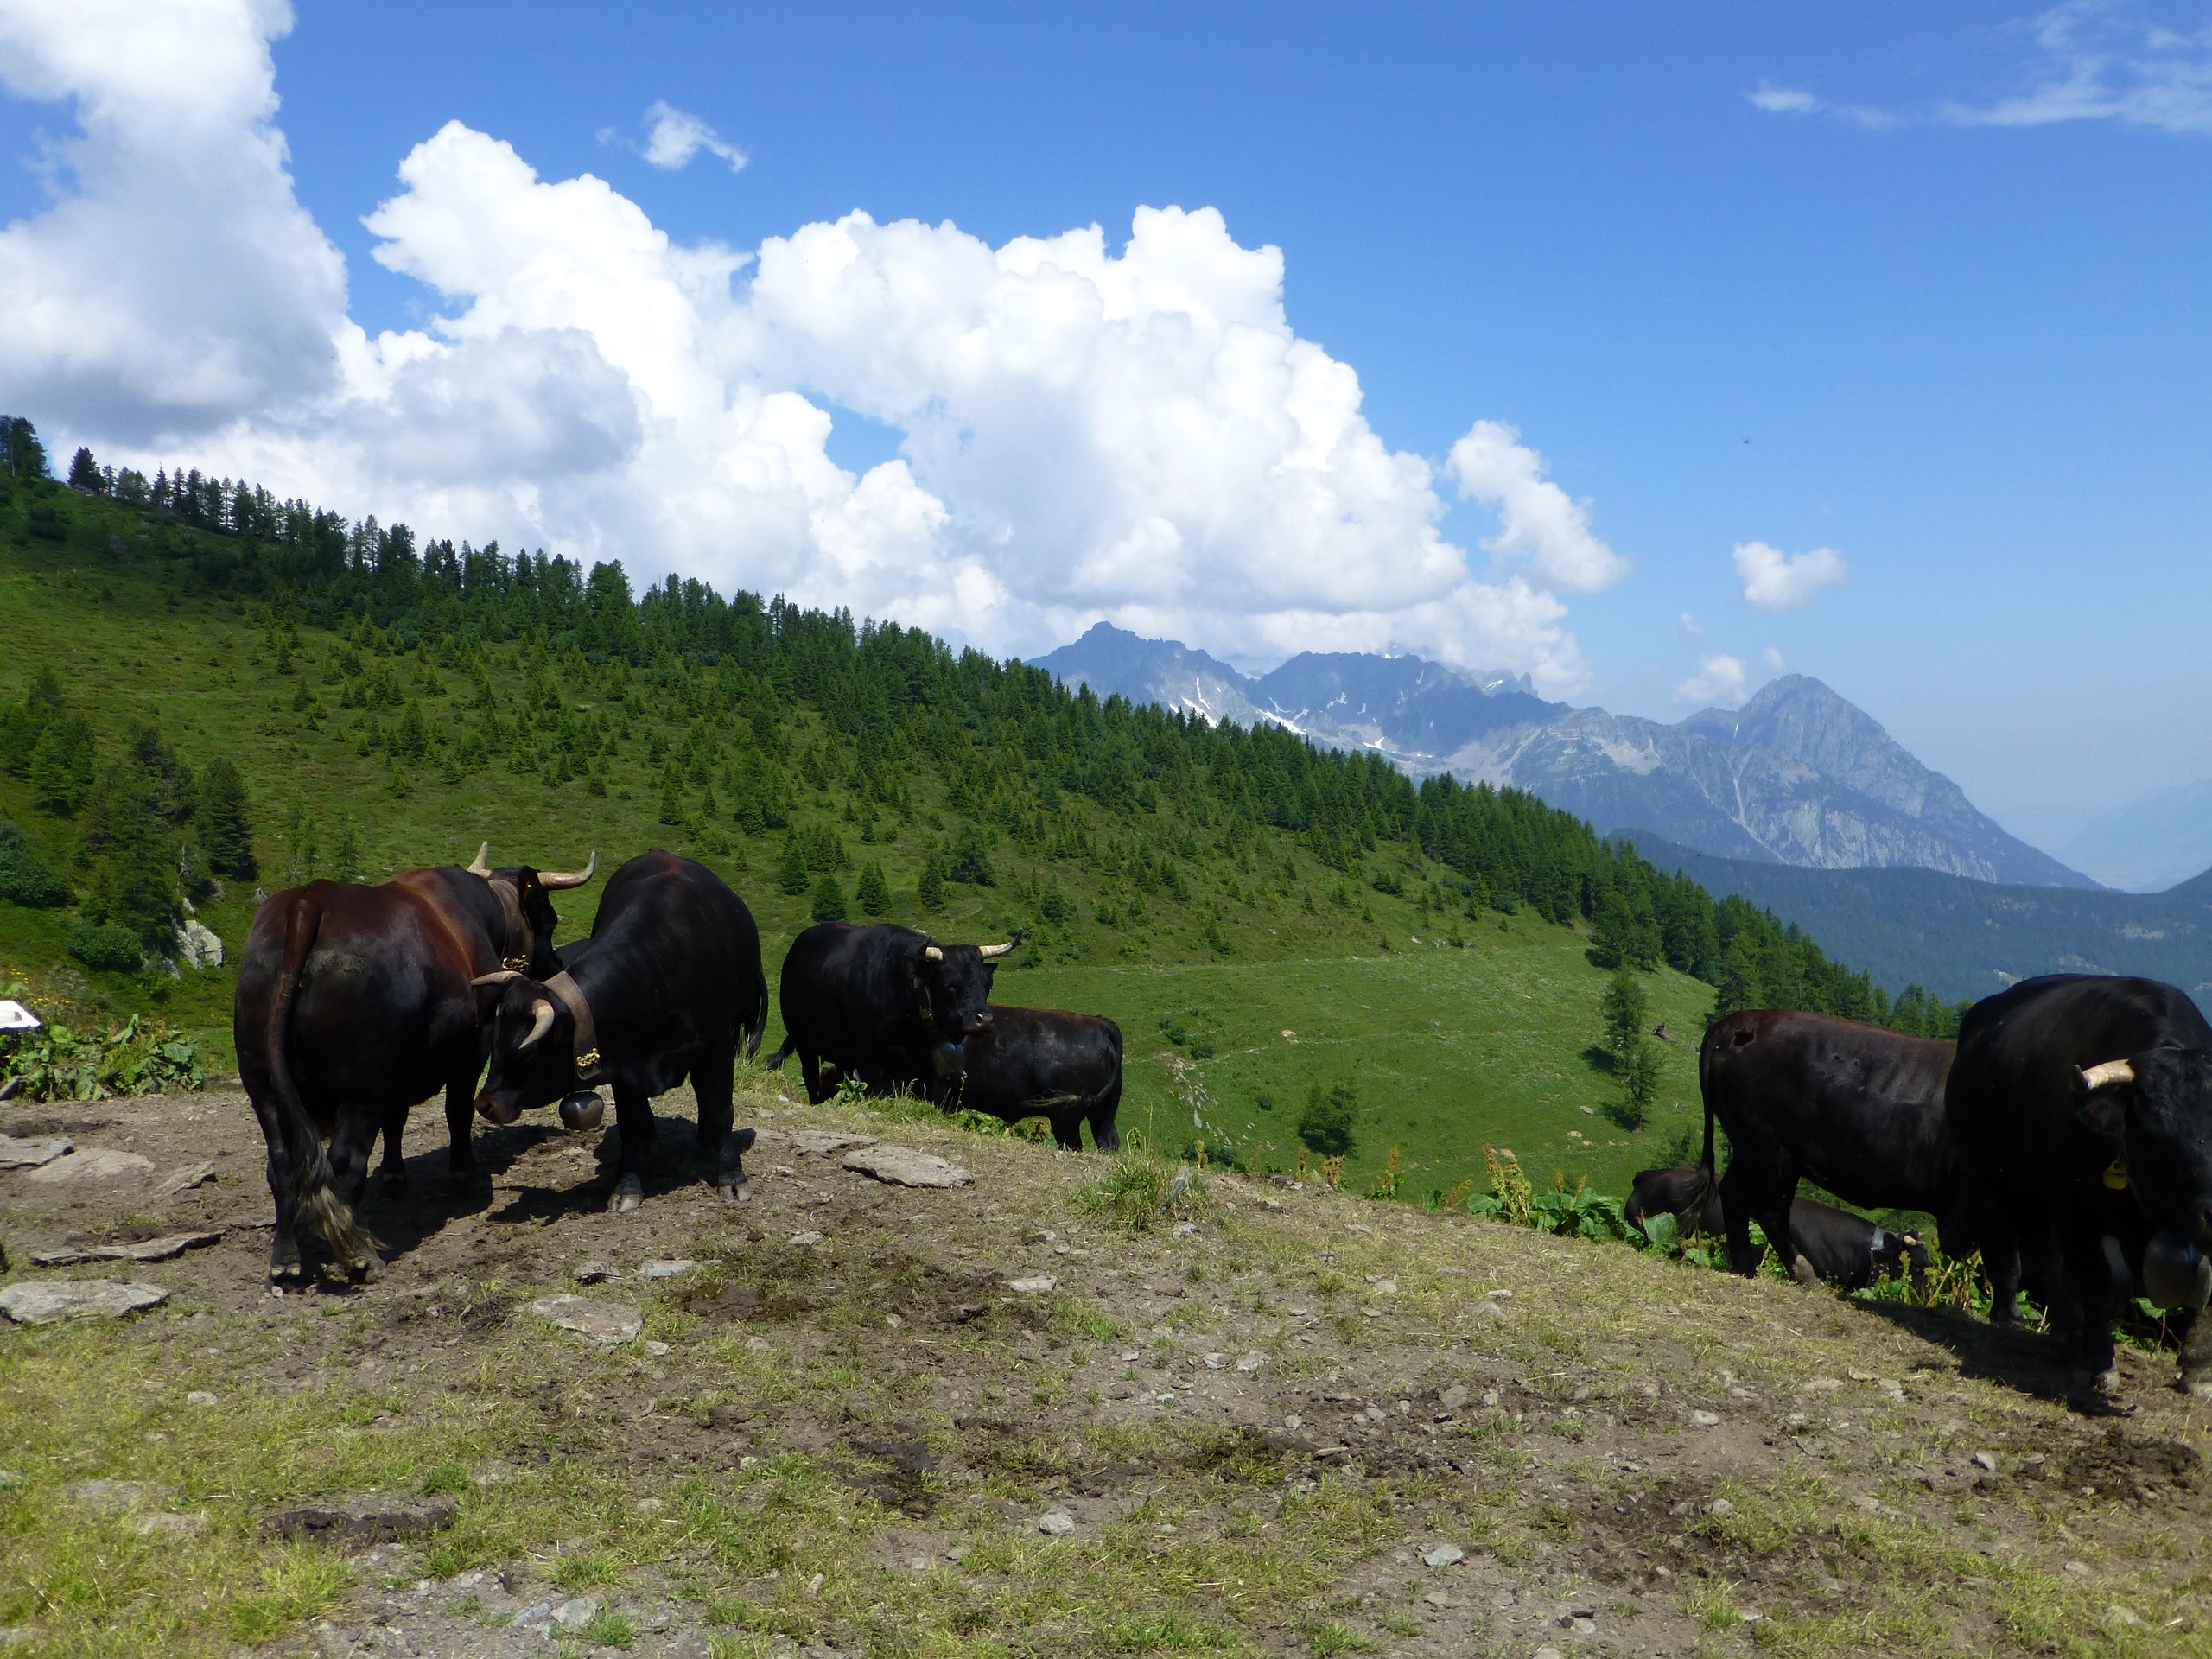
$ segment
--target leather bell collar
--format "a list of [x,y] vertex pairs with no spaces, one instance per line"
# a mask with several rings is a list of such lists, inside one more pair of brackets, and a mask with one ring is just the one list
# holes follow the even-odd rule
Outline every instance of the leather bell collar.
[[578,1083],[589,1083],[596,1077],[602,1062],[594,1023],[588,1001],[570,975],[565,969],[543,983],[568,1011],[573,1022],[575,1071]]

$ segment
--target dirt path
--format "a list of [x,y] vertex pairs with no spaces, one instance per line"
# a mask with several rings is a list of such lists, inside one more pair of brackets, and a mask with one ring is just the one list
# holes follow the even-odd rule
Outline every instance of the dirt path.
[[[2207,1408],[2171,1388],[2171,1366],[2124,1353],[2127,1416],[2090,1421],[2068,1412],[2037,1339],[1401,1206],[1217,1175],[1141,1233],[1095,1211],[1084,1194],[1113,1165],[901,1116],[791,1105],[767,1083],[740,1104],[761,1132],[746,1204],[725,1206],[696,1179],[687,1097],[664,1100],[654,1180],[640,1211],[607,1215],[601,1137],[563,1135],[545,1119],[478,1136],[494,1184],[474,1198],[448,1194],[441,1122],[416,1114],[408,1195],[365,1205],[391,1264],[374,1284],[271,1294],[260,1137],[237,1095],[0,1109],[0,1134],[73,1140],[72,1158],[0,1174],[5,1285],[98,1277],[159,1284],[168,1300],[126,1321],[0,1330],[0,1510],[14,1553],[0,1567],[0,1620],[41,1652],[539,1653],[1337,1653],[2207,1652]],[[855,1135],[939,1154],[976,1175],[950,1189],[896,1187],[843,1166]],[[218,1241],[163,1262],[33,1267],[33,1253],[216,1231]],[[554,1294],[639,1316],[604,1346],[532,1311]],[[264,1537],[268,1518],[315,1508],[352,1515],[307,1544]],[[97,1596],[79,1585],[96,1559],[112,1582]]]

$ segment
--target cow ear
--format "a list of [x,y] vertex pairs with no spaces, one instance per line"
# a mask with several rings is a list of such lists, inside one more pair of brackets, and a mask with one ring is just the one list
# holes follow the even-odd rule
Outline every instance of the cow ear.
[[2117,1137],[2122,1133],[2126,1120],[2124,1099],[2120,1090],[2098,1090],[2088,1095],[2076,1108],[2076,1121],[2093,1133],[2106,1137]]

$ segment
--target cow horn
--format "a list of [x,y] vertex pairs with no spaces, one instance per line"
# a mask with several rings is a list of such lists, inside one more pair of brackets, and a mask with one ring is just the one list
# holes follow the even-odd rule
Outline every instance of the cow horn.
[[552,890],[569,889],[583,885],[592,879],[596,868],[596,850],[590,855],[586,867],[580,872],[538,872],[538,880],[543,887]]
[[522,976],[518,969],[502,969],[472,978],[472,987],[480,988],[503,984],[510,981]]
[[2098,1064],[2081,1070],[2078,1074],[2080,1086],[2085,1092],[2113,1084],[2132,1083],[2136,1079],[2131,1060],[2119,1059]]
[[1014,940],[1009,940],[1001,944],[978,946],[978,954],[987,960],[1009,953],[1014,947]]
[[532,1004],[533,1023],[530,1031],[518,1046],[518,1052],[528,1050],[544,1037],[552,1027],[556,1016],[554,1007],[550,1001],[541,999]]
[[467,873],[487,878],[491,873],[487,861],[488,848],[488,839],[480,844],[479,850],[472,862],[467,868]]
[[923,955],[925,959],[933,962],[942,962],[944,958],[943,948],[934,944],[925,945]]

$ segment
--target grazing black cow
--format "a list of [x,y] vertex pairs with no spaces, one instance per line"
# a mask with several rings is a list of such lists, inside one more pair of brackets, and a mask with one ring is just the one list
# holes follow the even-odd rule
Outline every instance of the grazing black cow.
[[442,1090],[450,1141],[449,1166],[457,1182],[474,1174],[468,1105],[485,1054],[474,977],[509,960],[551,972],[556,918],[547,893],[582,885],[596,864],[575,874],[486,867],[486,848],[471,866],[411,868],[376,887],[321,880],[272,895],[258,908],[244,951],[234,993],[234,1033],[241,1076],[264,1135],[276,1219],[270,1271],[279,1281],[301,1275],[297,1225],[310,1221],[337,1260],[357,1275],[374,1271],[372,1243],[352,1214],[365,1187],[370,1153],[380,1130],[385,1137],[386,1186],[400,1185],[400,1140],[409,1107]]
[[[1839,1284],[1845,1289],[1863,1288],[1886,1276],[1920,1275],[1929,1265],[1927,1251],[1916,1234],[1886,1230],[1860,1216],[1801,1196],[1790,1205],[1791,1245],[1806,1268],[1799,1275]],[[1719,1237],[1725,1232],[1725,1207],[1705,1170],[1675,1167],[1639,1171],[1624,1213],[1627,1220],[1640,1228],[1649,1215],[1672,1214],[1681,1231]]]
[[991,1005],[988,1023],[965,1039],[960,1071],[928,1084],[928,1096],[949,1111],[965,1109],[995,1116],[1010,1124],[1037,1115],[1049,1117],[1057,1144],[1065,1149],[1080,1150],[1082,1125],[1088,1121],[1096,1148],[1115,1151],[1120,1146],[1116,1118],[1122,1086],[1122,1039],[1119,1027],[1109,1019],[1066,1012]]
[[1710,1170],[1700,1168],[1663,1167],[1637,1172],[1624,1213],[1630,1224],[1641,1227],[1647,1217],[1662,1213],[1673,1216],[1680,1230],[1685,1234],[1694,1233],[1717,1238],[1725,1235],[1725,1214]]
[[740,1048],[756,1052],[766,1020],[767,1000],[756,925],[743,901],[712,872],[692,860],[657,849],[628,861],[608,879],[589,938],[563,949],[561,970],[543,979],[509,969],[482,976],[478,985],[497,996],[490,1066],[476,1109],[493,1123],[512,1123],[522,1111],[561,1100],[565,1122],[590,1128],[598,1119],[594,1083],[612,1084],[620,1155],[611,1207],[626,1212],[641,1203],[645,1153],[655,1135],[651,1100],[690,1077],[698,1106],[697,1136],[723,1197],[734,1199],[753,1131],[732,1132],[734,1062]]
[[1712,1175],[1716,1119],[1730,1137],[1733,1155],[1719,1186],[1732,1267],[1747,1276],[1758,1269],[1748,1225],[1755,1218],[1783,1261],[1795,1267],[1799,1254],[1790,1228],[1790,1206],[1802,1178],[1866,1208],[1920,1211],[1936,1215],[1945,1253],[1957,1255],[1972,1248],[1971,1204],[1964,1166],[1944,1124],[1943,1087],[1955,1052],[1952,1045],[1817,1014],[1770,1009],[1739,1011],[1713,1023],[1700,1051],[1700,1076],[1706,1115],[1702,1173]]
[[904,1086],[926,1090],[933,1081],[956,1075],[963,1065],[963,1045],[991,1024],[988,1002],[996,958],[1013,950],[1014,941],[984,946],[940,944],[918,931],[899,925],[823,923],[798,934],[787,955],[779,985],[779,1005],[788,1035],[767,1065],[772,1070],[796,1051],[810,1103],[819,1103],[835,1091],[839,1075],[858,1077],[871,1092],[892,1092]]
[[[2056,976],[2026,980],[1976,1004],[1965,1019],[1946,1097],[1950,1131],[1969,1161],[1986,1204],[1984,1227],[2010,1232],[2021,1262],[2045,1300],[2051,1326],[2101,1384],[2114,1382],[2111,1319],[2129,1286],[2110,1264],[2104,1241],[2115,1240],[2125,1265],[2155,1294],[2180,1303],[2189,1323],[2182,1342],[2183,1382],[2197,1394],[2212,1398],[2212,1321],[2194,1317],[2204,1297],[2203,1253],[2212,1249],[2212,1027],[2185,992],[2160,982],[2127,977]],[[1998,1283],[1994,1317],[2010,1319],[2018,1274]]]

